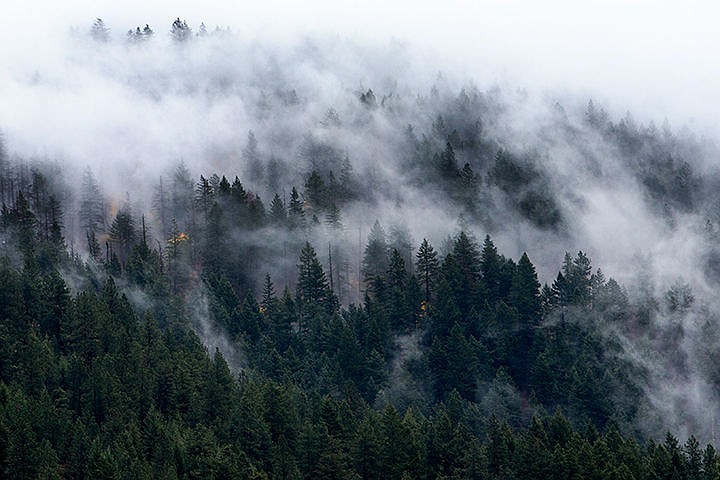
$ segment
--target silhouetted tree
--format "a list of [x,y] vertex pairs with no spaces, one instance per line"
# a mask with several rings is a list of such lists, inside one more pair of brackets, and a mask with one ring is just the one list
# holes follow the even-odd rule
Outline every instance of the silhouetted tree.
[[424,290],[424,300],[427,305],[431,300],[431,294],[433,293],[438,271],[439,263],[437,257],[437,253],[427,239],[423,239],[423,242],[418,250],[416,268],[418,276]]
[[184,20],[182,21],[178,18],[172,23],[170,35],[172,39],[176,42],[181,43],[186,41],[192,38],[192,30]]

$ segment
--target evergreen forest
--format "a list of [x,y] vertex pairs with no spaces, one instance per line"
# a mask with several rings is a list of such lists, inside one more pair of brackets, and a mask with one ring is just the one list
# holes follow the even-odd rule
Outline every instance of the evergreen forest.
[[[629,114],[617,121],[591,101],[575,109],[552,101],[531,133],[519,134],[511,113],[518,105],[499,89],[457,88],[440,80],[428,90],[410,96],[383,86],[344,93],[342,104],[315,109],[313,93],[285,86],[262,92],[249,115],[258,125],[239,133],[240,142],[224,150],[205,151],[207,158],[177,157],[138,188],[117,192],[101,167],[66,168],[62,160],[13,153],[13,135],[0,138],[0,476],[13,479],[536,479],[720,479],[720,464],[711,412],[720,392],[718,314],[711,292],[720,280],[716,193],[720,171],[706,166],[718,149],[690,134],[636,123]],[[611,268],[596,264],[581,241],[588,226],[578,219],[595,206],[578,185],[620,190],[628,181],[658,228],[696,241],[695,278],[657,279],[660,262],[641,255],[626,283],[615,280]],[[171,49],[190,43],[228,41],[224,30],[195,32],[179,17],[171,26]],[[167,83],[190,96],[203,88],[183,78],[128,82],[142,94],[162,96]],[[152,27],[130,29],[122,49],[143,49],[155,41]],[[235,80],[210,72],[213,95],[240,95]],[[98,19],[88,41],[93,49],[111,48],[108,28]],[[419,198],[440,206],[415,224],[411,204]],[[666,385],[712,399],[684,411],[683,396]],[[313,125],[282,129],[283,118],[302,118],[311,109]],[[561,152],[579,161],[550,161]],[[383,211],[404,212],[405,222]]]

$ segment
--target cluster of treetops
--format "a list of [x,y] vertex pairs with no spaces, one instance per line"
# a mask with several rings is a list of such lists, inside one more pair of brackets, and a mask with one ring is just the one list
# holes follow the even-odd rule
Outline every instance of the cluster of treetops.
[[[169,32],[171,39],[177,42],[184,42],[189,40],[195,36],[200,37],[204,37],[208,35],[227,32],[229,28],[223,30],[218,26],[210,33],[204,23],[201,22],[197,33],[193,35],[192,29],[185,20],[181,20],[179,17],[171,23]],[[110,29],[101,18],[97,18],[94,22],[90,29],[90,35],[93,40],[102,43],[106,43],[111,41]],[[132,43],[148,41],[154,37],[155,32],[148,23],[144,27],[138,26],[134,29],[128,30],[126,34],[127,41]]]
[[[144,220],[137,222],[129,207],[119,210],[107,232],[102,230],[94,180],[86,175],[79,216],[87,235],[89,254],[85,259],[65,245],[62,208],[46,178],[37,169],[16,177],[12,201],[2,204],[0,227],[0,478],[345,478],[349,479],[542,478],[719,478],[719,456],[711,445],[703,449],[693,437],[682,444],[670,434],[659,444],[634,429],[643,397],[637,368],[619,356],[620,346],[602,333],[602,324],[628,330],[647,322],[654,306],[631,304],[622,287],[593,268],[586,254],[567,255],[554,283],[541,287],[534,267],[526,253],[516,261],[499,253],[488,235],[481,243],[464,231],[451,238],[443,256],[425,239],[414,256],[393,246],[378,223],[371,229],[362,259],[364,298],[361,304],[342,305],[335,290],[342,277],[326,271],[306,235],[308,209],[294,206],[274,205],[270,216],[288,229],[288,251],[297,252],[296,281],[279,292],[268,274],[259,296],[252,291],[247,261],[260,247],[233,243],[231,229],[257,230],[268,219],[256,196],[221,176],[193,182],[181,167],[168,188],[159,187],[155,208],[165,242],[153,246]],[[198,290],[206,293],[210,318],[244,355],[240,365],[229,364],[220,351],[208,352],[193,329]],[[672,309],[689,308],[692,296],[676,297]],[[107,238],[104,253],[97,238]],[[179,222],[191,233],[177,231]]]

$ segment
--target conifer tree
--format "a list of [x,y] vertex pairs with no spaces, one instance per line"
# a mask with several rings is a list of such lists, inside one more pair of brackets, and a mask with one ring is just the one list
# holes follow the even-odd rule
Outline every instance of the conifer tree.
[[564,276],[560,270],[550,289],[550,293],[551,295],[549,304],[555,307],[564,307],[568,305],[570,301],[570,296],[567,282]]
[[217,193],[219,198],[226,198],[230,196],[231,192],[231,186],[227,178],[223,175],[218,185]]
[[110,30],[106,26],[103,20],[97,17],[91,28],[90,33],[91,37],[96,41],[101,43],[105,43],[109,42],[110,38]]
[[228,259],[230,255],[227,237],[227,226],[224,220],[222,209],[217,203],[213,203],[209,211],[202,253],[206,269],[210,272],[216,274],[224,273],[227,271]]
[[263,162],[258,149],[258,143],[254,133],[249,130],[246,145],[242,152],[242,158],[245,163],[246,173],[251,185],[260,185],[262,182],[265,175]]
[[432,292],[433,294],[438,271],[439,263],[437,257],[437,253],[427,239],[424,239],[417,253],[416,270],[424,291],[424,300],[426,304],[430,303]]
[[270,274],[266,273],[263,286],[262,300],[260,305],[263,309],[267,316],[268,315],[272,314],[277,306],[277,300],[275,291],[273,283]]
[[169,238],[170,220],[171,213],[170,210],[170,206],[169,193],[167,189],[167,186],[163,185],[163,180],[161,176],[158,184],[155,189],[152,206],[153,210],[157,216],[160,224],[160,235],[165,240]]
[[205,218],[206,218],[213,200],[213,189],[208,179],[201,175],[200,178],[195,187],[195,202],[202,212]]
[[376,220],[368,236],[368,242],[364,251],[362,263],[362,274],[366,287],[375,295],[381,293],[383,278],[389,265],[388,248],[385,233],[378,220]]
[[89,166],[84,170],[81,185],[80,196],[79,215],[80,225],[88,237],[97,237],[98,234],[104,231],[105,225],[105,206],[99,185],[95,179]]
[[233,183],[231,187],[231,193],[235,201],[239,205],[245,205],[248,200],[248,196],[246,191],[242,184],[237,176],[235,176]]
[[409,329],[413,327],[413,310],[408,301],[408,276],[404,261],[397,249],[393,249],[390,255],[389,266],[386,274],[387,302],[387,308],[388,316],[394,324],[394,328],[405,329]]
[[455,154],[451,143],[446,141],[446,147],[444,151],[436,156],[436,161],[438,170],[442,178],[449,180],[457,178],[458,170]]
[[299,259],[298,270],[298,280],[296,290],[298,301],[307,313],[308,308],[313,309],[318,307],[327,309],[332,306],[332,300],[327,279],[313,247],[307,241],[301,251]]
[[501,266],[501,260],[496,248],[489,235],[486,235],[483,245],[481,255],[481,270],[484,284],[487,294],[487,300],[492,307],[500,298]]
[[137,232],[134,219],[128,206],[124,206],[118,212],[110,228],[110,236],[113,246],[113,252],[118,255],[118,259],[123,265],[128,256],[137,239]]
[[591,300],[592,286],[592,269],[590,259],[580,250],[574,259],[566,252],[563,263],[563,270],[568,298],[568,302],[583,306],[588,306]]
[[509,297],[510,303],[518,312],[523,325],[531,326],[537,326],[540,316],[541,311],[540,292],[540,287],[534,265],[530,261],[526,253],[523,253],[517,265],[517,269],[513,279]]
[[178,43],[182,43],[189,40],[192,36],[192,31],[185,20],[181,21],[179,17],[172,23],[170,35],[173,40]]
[[314,210],[324,210],[327,204],[328,196],[327,188],[323,179],[320,175],[317,170],[313,170],[306,181],[304,192],[304,197],[309,203]]
[[177,166],[173,174],[169,192],[170,210],[170,217],[175,218],[179,228],[185,231],[189,230],[193,223],[193,215],[194,211],[193,206],[194,195],[192,178],[188,169],[184,162],[180,162]]
[[351,200],[356,194],[357,187],[352,165],[350,162],[349,156],[346,155],[343,160],[341,167],[339,181],[339,201],[344,201]]
[[289,211],[288,213],[290,228],[305,228],[306,224],[304,210],[304,203],[297,191],[295,187],[293,187],[291,193],[289,205]]
[[284,204],[280,196],[276,193],[273,198],[270,209],[270,217],[271,221],[277,225],[285,225],[287,220],[287,215]]
[[452,255],[448,255],[443,266],[443,274],[450,286],[457,306],[463,315],[468,315],[473,307],[478,307],[482,291],[481,276],[481,258],[477,248],[477,244],[464,232],[460,232],[453,244]]

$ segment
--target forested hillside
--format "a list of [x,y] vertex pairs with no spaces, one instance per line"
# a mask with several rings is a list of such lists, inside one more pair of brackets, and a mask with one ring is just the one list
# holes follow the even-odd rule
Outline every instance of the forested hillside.
[[[717,288],[720,272],[717,148],[684,130],[637,124],[630,114],[616,121],[603,108],[585,100],[567,106],[494,87],[486,91],[439,76],[421,87],[404,72],[382,71],[358,77],[358,71],[394,56],[357,55],[359,66],[338,63],[339,51],[361,52],[357,45],[325,46],[303,43],[286,66],[273,54],[261,59],[226,30],[192,29],[178,18],[163,42],[148,24],[115,41],[102,21],[96,21],[89,35],[77,36],[68,63],[101,84],[144,114],[68,144],[92,145],[99,158],[81,159],[30,155],[14,129],[0,140],[0,478],[173,478],[364,479],[525,478],[712,479],[720,477],[720,459],[715,449],[715,412],[720,390]],[[68,88],[40,69],[28,89]],[[119,113],[107,108],[98,116],[100,124]]]
[[[0,295],[2,322],[0,353],[0,467],[5,478],[353,478],[527,478],[566,478],[573,473],[604,478],[653,478],[657,474],[716,475],[718,458],[710,445],[704,452],[692,437],[683,447],[672,435],[655,446],[634,427],[645,401],[639,383],[644,373],[621,355],[622,347],[603,331],[648,328],[652,307],[630,303],[622,287],[593,268],[586,254],[567,255],[553,284],[541,288],[533,264],[525,253],[517,261],[500,254],[489,235],[481,242],[462,231],[453,237],[444,256],[425,239],[407,264],[377,223],[371,231],[363,254],[364,303],[343,306],[311,243],[303,242],[303,212],[276,206],[271,214],[253,208],[254,196],[222,177],[215,189],[201,176],[187,210],[201,227],[187,235],[172,231],[165,245],[150,245],[143,220],[120,208],[111,226],[103,256],[94,230],[88,229],[89,257],[68,253],[61,229],[64,214],[41,173],[33,171],[2,213],[3,256]],[[300,249],[294,283],[280,292],[269,274],[257,295],[244,283],[246,264],[233,260],[225,228],[251,229],[270,221],[280,223]],[[212,323],[240,355],[230,367],[220,350],[208,351],[195,333],[199,321]],[[693,300],[689,291],[673,292],[666,307],[676,312],[689,308]],[[206,293],[208,318],[199,320],[193,311],[198,289]]]

